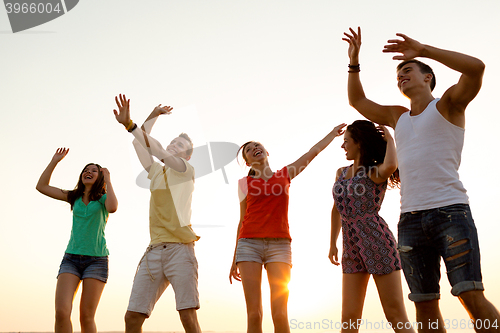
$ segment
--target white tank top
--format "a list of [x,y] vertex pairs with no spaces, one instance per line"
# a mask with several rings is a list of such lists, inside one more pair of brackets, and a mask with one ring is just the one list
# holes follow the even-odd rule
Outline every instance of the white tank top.
[[436,104],[439,99],[434,99],[421,114],[411,117],[409,111],[400,116],[395,129],[395,135],[401,182],[401,213],[437,208],[459,203],[468,204],[468,197],[465,189],[459,178],[458,170],[461,162],[461,156],[464,140],[464,129],[452,124],[442,116],[436,108]]

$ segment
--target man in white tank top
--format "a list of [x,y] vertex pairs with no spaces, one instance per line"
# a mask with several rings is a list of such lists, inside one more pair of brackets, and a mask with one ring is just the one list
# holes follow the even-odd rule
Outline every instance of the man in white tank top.
[[[452,287],[452,294],[459,298],[473,320],[478,324],[488,320],[496,325],[496,332],[500,326],[500,313],[485,297],[481,274],[479,248],[476,229],[470,212],[466,191],[459,179],[458,172],[463,144],[466,108],[480,90],[485,66],[481,60],[467,55],[422,44],[402,34],[397,34],[401,39],[389,40],[383,51],[398,53],[393,59],[402,60],[397,69],[397,79],[399,90],[412,101],[410,110],[402,106],[382,106],[366,98],[359,76],[359,53],[361,42],[361,32],[359,27],[357,31],[350,29],[343,39],[349,43],[349,58],[348,95],[350,105],[371,121],[392,127],[395,131],[401,183],[401,216],[398,226],[398,243],[404,273],[411,292],[409,298],[415,302],[419,332],[445,332],[445,324],[439,308],[440,291],[439,286],[441,256],[446,264],[448,278]],[[433,59],[462,74],[458,83],[450,87],[439,100],[431,95],[436,82],[432,68],[413,58],[418,57]],[[429,323],[437,323],[440,327],[430,327]]]

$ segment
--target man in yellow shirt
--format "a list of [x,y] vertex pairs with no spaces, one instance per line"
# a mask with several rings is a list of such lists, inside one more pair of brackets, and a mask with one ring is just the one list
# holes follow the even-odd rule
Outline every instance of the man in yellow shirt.
[[[141,332],[144,321],[150,316],[155,304],[170,283],[173,287],[176,300],[176,306],[185,331],[189,333],[201,333],[196,311],[200,307],[197,287],[198,273],[198,266],[194,251],[194,242],[200,239],[190,227],[191,201],[194,185],[194,169],[188,162],[193,151],[193,145],[188,135],[183,133],[177,137],[164,149],[159,142],[150,136],[151,129],[158,116],[171,113],[172,108],[159,106],[155,108],[140,129],[130,118],[129,100],[123,94],[115,98],[119,110],[114,112],[116,120],[135,136],[133,144],[142,166],[149,174],[151,195],[150,204],[150,231],[151,241],[140,263],[133,285],[128,308],[125,317],[126,333]],[[154,155],[161,163],[153,161]]]

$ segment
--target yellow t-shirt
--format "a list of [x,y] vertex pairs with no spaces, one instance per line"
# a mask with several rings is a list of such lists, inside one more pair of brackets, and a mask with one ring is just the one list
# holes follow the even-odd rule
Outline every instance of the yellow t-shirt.
[[150,232],[151,240],[150,245],[164,242],[181,243],[189,243],[199,239],[192,229],[190,224],[192,195],[194,188],[194,169],[187,161],[182,159],[186,166],[186,172],[178,172],[171,168],[166,168],[159,163],[155,162],[152,165],[148,177],[151,181],[150,186],[151,193],[150,204]]

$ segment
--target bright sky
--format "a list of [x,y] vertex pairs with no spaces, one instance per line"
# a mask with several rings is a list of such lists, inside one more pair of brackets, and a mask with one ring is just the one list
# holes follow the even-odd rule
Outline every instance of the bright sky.
[[[158,103],[175,107],[172,115],[159,119],[152,135],[165,144],[182,131],[189,133],[198,147],[217,140],[239,144],[258,139],[270,152],[271,167],[276,170],[295,160],[338,124],[362,118],[348,105],[346,93],[347,69],[347,44],[340,39],[348,27],[362,26],[361,77],[368,97],[382,104],[409,104],[396,87],[395,61],[381,49],[399,31],[424,43],[469,54],[482,59],[487,65],[482,90],[468,108],[461,177],[467,188],[479,234],[486,296],[500,308],[500,285],[496,284],[500,219],[494,211],[498,205],[500,183],[497,167],[499,113],[496,98],[500,73],[498,40],[500,3],[496,0],[421,1],[407,5],[400,1],[306,1],[152,0],[146,1],[84,0],[63,17],[24,32],[12,34],[5,9],[0,9],[0,105],[3,127],[0,135],[3,159],[0,224],[0,331],[49,331],[53,330],[55,278],[71,232],[70,206],[37,193],[35,183],[58,147],[70,147],[70,152],[53,173],[52,185],[72,190],[84,165],[93,161],[109,168],[120,208],[109,217],[106,233],[110,256],[110,276],[95,317],[100,331],[121,331],[136,266],[149,241],[148,224],[149,192],[134,183],[141,170],[131,145],[132,137],[113,119],[114,96],[124,92],[131,100],[132,118],[140,124]],[[288,317],[296,322],[340,321],[341,297],[341,269],[328,263],[331,193],[335,170],[346,164],[339,137],[291,185],[289,217],[292,239],[293,265]],[[229,284],[228,275],[234,249],[239,210],[236,181],[247,172],[234,161],[225,167],[230,184],[225,184],[221,170],[196,179],[192,222],[201,239],[196,245],[201,303],[198,315],[203,331],[246,331],[246,311],[241,283]],[[168,289],[143,327],[145,331],[183,331],[175,309],[173,292]],[[441,308],[445,320],[463,322],[468,316],[452,295],[443,269]],[[393,191],[387,193],[381,214],[395,233],[399,210],[399,192]],[[365,303],[364,319],[372,322],[385,320],[373,281]],[[459,79],[457,73],[429,60],[437,76],[436,98]],[[265,332],[272,332],[267,283],[263,283]],[[75,331],[79,331],[77,294],[73,318]],[[411,321],[415,319],[414,304],[405,301]],[[306,331],[339,331],[333,328]]]

